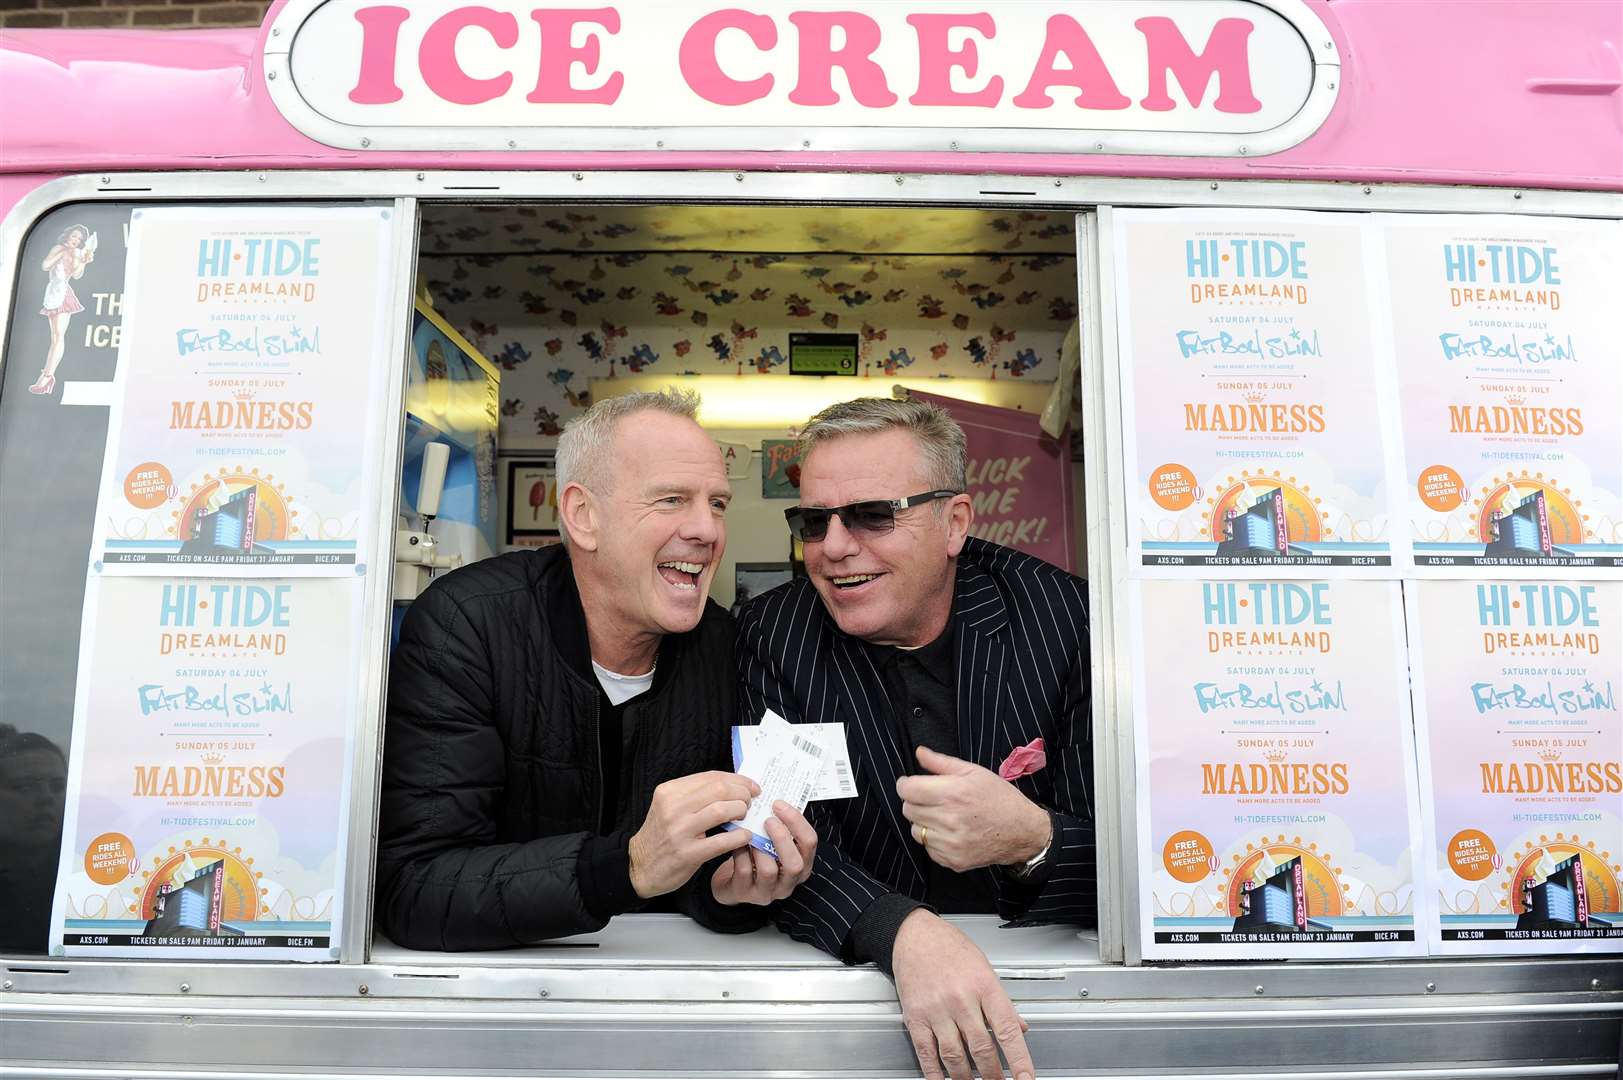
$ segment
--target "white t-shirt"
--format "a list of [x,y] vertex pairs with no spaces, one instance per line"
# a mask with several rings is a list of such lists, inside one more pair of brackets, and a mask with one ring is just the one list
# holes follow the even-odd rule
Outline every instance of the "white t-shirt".
[[592,666],[597,679],[613,705],[618,706],[649,689],[653,681],[655,669],[651,669],[647,674],[633,676],[625,675],[609,670],[593,660]]

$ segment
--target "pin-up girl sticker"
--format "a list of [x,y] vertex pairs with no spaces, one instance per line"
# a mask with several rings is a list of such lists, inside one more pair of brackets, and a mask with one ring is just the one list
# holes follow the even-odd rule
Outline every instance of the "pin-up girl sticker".
[[97,236],[84,226],[75,224],[64,230],[41,264],[41,268],[48,276],[40,314],[48,319],[51,332],[51,341],[45,365],[36,381],[28,388],[30,393],[43,395],[52,393],[56,384],[55,374],[64,354],[69,321],[73,315],[84,310],[70,283],[82,276],[86,267],[93,261],[97,244]]

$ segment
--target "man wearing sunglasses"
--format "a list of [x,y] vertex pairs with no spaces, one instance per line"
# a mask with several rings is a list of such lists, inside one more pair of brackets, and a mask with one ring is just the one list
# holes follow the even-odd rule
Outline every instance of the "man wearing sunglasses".
[[1091,787],[1086,589],[1083,581],[1033,557],[969,537],[975,511],[966,491],[966,437],[948,414],[925,403],[861,398],[823,410],[802,433],[801,504],[785,512],[792,532],[804,542],[807,577],[746,603],[739,615],[738,646],[744,722],[756,722],[769,707],[793,722],[844,724],[858,789],[856,798],[815,803],[807,814],[821,839],[812,877],[772,910],[780,928],[849,962],[873,961],[893,976],[909,1033],[926,1077],[1003,1076],[999,1051],[1016,1078],[1034,1074],[1023,1036],[1025,1026],[980,950],[940,914],[995,913],[1018,924],[1096,922]]

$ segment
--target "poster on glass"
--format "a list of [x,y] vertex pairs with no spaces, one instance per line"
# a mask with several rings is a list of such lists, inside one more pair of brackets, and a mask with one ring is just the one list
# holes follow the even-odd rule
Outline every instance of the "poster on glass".
[[235,207],[142,208],[132,213],[123,328],[92,555],[93,570],[122,575],[309,576],[354,574],[368,542],[377,494],[376,455],[366,452],[381,437],[388,371],[397,369],[388,354],[389,279],[391,208],[370,206],[341,208]]
[[304,960],[334,960],[340,947],[352,723],[358,708],[358,611],[363,585],[354,579],[92,578],[85,611],[60,864],[52,917],[52,950],[56,955],[246,957]]
[[1485,580],[1406,583],[1428,862],[1435,885],[1435,915],[1427,929],[1433,951],[1443,953],[1623,952],[1623,717],[1617,698],[1623,682],[1623,582]]
[[1141,581],[1136,585],[1134,672],[1142,948],[1145,959],[1284,958],[1418,955],[1425,950],[1417,932],[1419,812],[1404,659],[1399,585],[1383,581]]
[[1402,417],[1404,503],[1416,574],[1429,577],[1623,577],[1623,374],[1615,327],[1618,298],[1623,295],[1623,226],[1617,222],[1543,218],[1386,215],[1378,219],[1385,244],[1386,318]]
[[1258,570],[1287,577],[1391,577],[1394,555],[1390,477],[1396,475],[1394,416],[1370,332],[1371,288],[1364,227],[1357,215],[1270,211],[1117,210],[1110,216],[1130,522],[1129,563],[1135,576],[1255,576]]

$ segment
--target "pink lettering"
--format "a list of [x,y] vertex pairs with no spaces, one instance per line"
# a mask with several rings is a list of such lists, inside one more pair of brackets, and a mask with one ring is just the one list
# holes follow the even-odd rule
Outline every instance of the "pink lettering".
[[723,29],[741,29],[759,51],[769,50],[777,44],[777,29],[772,17],[754,14],[738,9],[724,9],[707,14],[695,22],[684,37],[679,50],[679,66],[687,85],[702,98],[718,105],[736,106],[759,100],[771,91],[775,81],[770,73],[748,81],[736,80],[723,73],[715,53],[717,37]]
[[919,45],[919,80],[917,92],[909,98],[911,104],[925,106],[966,106],[995,107],[1002,96],[1003,80],[995,75],[982,90],[968,92],[956,91],[951,87],[953,68],[962,68],[966,77],[974,77],[978,68],[978,54],[974,40],[966,40],[960,50],[948,47],[948,30],[959,27],[972,29],[988,40],[996,36],[995,22],[989,13],[963,15],[921,14],[909,15],[906,21],[915,28]]
[[618,98],[624,83],[624,74],[618,71],[611,73],[603,85],[593,88],[576,87],[571,80],[572,65],[579,62],[587,76],[595,75],[601,59],[601,42],[595,34],[588,34],[581,46],[573,45],[573,29],[578,24],[597,25],[611,35],[619,33],[621,22],[617,9],[608,7],[593,9],[537,9],[530,12],[531,17],[540,27],[542,42],[536,87],[525,99],[532,103],[564,103],[613,104]]
[[[795,12],[788,15],[799,31],[799,79],[788,100],[798,105],[821,106],[837,104],[840,99],[832,85],[832,71],[836,66],[844,70],[854,100],[868,108],[882,108],[895,104],[898,97],[888,89],[883,71],[871,58],[881,41],[881,30],[873,18],[854,12]],[[832,36],[836,26],[844,30],[846,42],[837,50],[833,47]]]
[[[1055,14],[1048,20],[1043,48],[1026,89],[1012,101],[1017,107],[1036,109],[1051,107],[1053,103],[1046,90],[1054,86],[1070,86],[1079,90],[1074,103],[1082,109],[1113,110],[1129,107],[1131,101],[1120,92],[1091,39],[1073,17]],[[1059,68],[1054,65],[1062,54],[1070,63],[1069,68]]]
[[1211,78],[1215,75],[1218,82],[1218,95],[1214,104],[1218,111],[1233,113],[1252,113],[1261,110],[1261,102],[1253,96],[1246,41],[1255,26],[1248,20],[1237,18],[1220,19],[1214,26],[1203,53],[1196,54],[1171,17],[1143,17],[1133,24],[1146,38],[1149,78],[1149,94],[1140,104],[1151,111],[1170,111],[1176,106],[1167,91],[1167,74],[1173,73],[1192,106],[1199,108]]
[[406,8],[393,6],[377,6],[357,10],[354,17],[362,26],[362,51],[357,83],[348,96],[351,101],[360,104],[386,104],[401,100],[403,93],[394,80],[396,54],[400,27],[410,14]]
[[517,21],[513,15],[477,5],[452,10],[435,21],[425,33],[419,52],[420,68],[425,82],[431,91],[444,100],[461,105],[479,104],[501,96],[511,86],[513,77],[509,72],[485,79],[471,77],[460,66],[455,56],[457,38],[467,27],[477,27],[486,31],[500,48],[507,49],[516,44],[518,37]]

